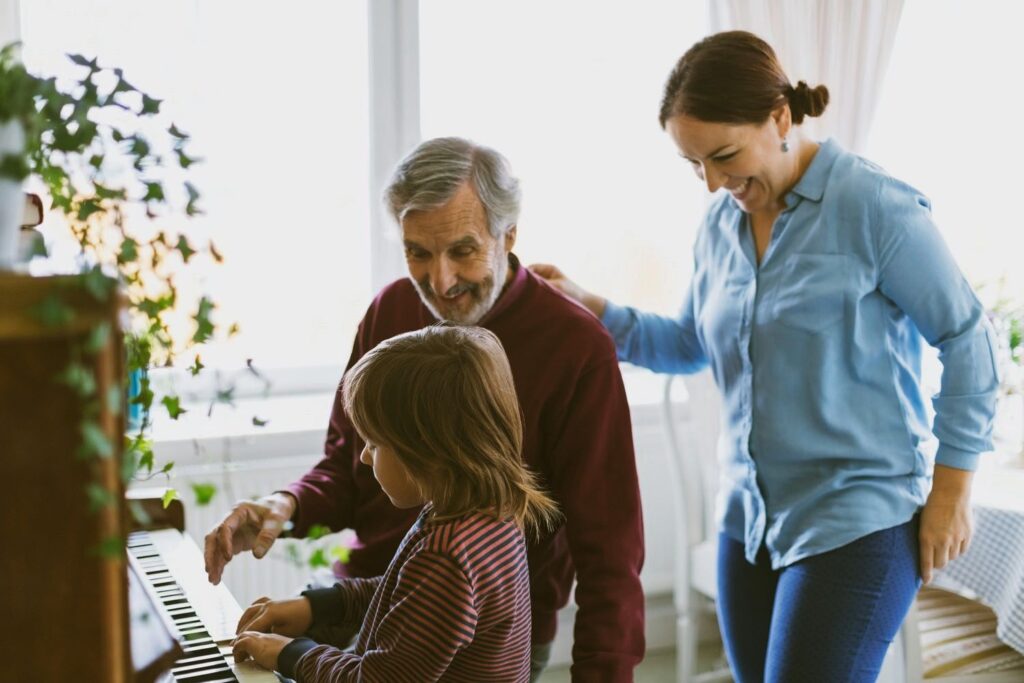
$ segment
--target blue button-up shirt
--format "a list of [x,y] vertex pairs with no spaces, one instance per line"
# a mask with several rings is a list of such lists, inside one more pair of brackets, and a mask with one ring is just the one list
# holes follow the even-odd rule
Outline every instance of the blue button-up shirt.
[[[997,384],[994,335],[977,298],[956,265],[931,218],[929,201],[913,188],[831,141],[823,142],[801,179],[784,198],[786,207],[775,222],[764,258],[758,263],[748,217],[726,192],[711,205],[694,246],[695,272],[678,319],[608,304],[602,319],[616,341],[620,359],[663,372],[692,373],[709,365],[723,396],[724,425],[719,447],[723,487],[717,499],[721,529],[744,544],[748,561],[765,545],[776,568],[841,546],[870,533],[907,522],[924,502],[928,485],[928,463],[922,448],[933,432],[938,440],[936,463],[973,470],[980,452],[989,451]],[[941,392],[932,398],[935,425],[930,425],[920,384],[921,337],[938,350],[943,369]]]

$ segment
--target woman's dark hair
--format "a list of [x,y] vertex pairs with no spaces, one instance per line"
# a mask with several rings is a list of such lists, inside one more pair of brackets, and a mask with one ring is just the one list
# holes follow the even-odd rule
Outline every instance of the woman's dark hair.
[[829,100],[828,89],[822,84],[811,89],[803,80],[793,87],[783,70],[771,46],[754,34],[744,31],[729,31],[708,36],[691,47],[676,64],[666,84],[659,119],[663,129],[671,117],[684,115],[708,122],[733,123],[763,123],[778,106],[788,101],[794,124],[800,124],[806,116],[816,117],[822,114]]

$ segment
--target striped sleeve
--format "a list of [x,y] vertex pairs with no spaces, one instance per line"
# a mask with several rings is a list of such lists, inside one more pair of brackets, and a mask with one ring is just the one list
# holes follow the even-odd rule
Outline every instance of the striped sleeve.
[[382,576],[371,578],[352,578],[344,579],[330,587],[303,591],[302,595],[310,600],[314,625],[332,625],[357,626],[361,625],[374,594],[381,582]]
[[367,615],[377,622],[373,639],[361,655],[327,646],[313,647],[297,661],[297,678],[300,683],[335,683],[355,681],[396,683],[434,681],[442,676],[457,653],[471,643],[475,635],[478,618],[472,585],[458,563],[446,553],[423,550],[409,557],[399,573],[388,611],[383,616]]

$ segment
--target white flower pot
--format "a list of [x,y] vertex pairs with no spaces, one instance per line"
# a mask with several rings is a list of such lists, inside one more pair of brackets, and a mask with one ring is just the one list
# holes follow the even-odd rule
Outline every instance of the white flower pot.
[[[18,252],[20,228],[24,212],[25,200],[21,181],[17,181],[6,178],[0,178],[0,270],[8,270],[13,267]],[[8,154],[19,154],[24,151],[25,139],[23,128],[19,122],[13,120],[0,123],[0,156]]]

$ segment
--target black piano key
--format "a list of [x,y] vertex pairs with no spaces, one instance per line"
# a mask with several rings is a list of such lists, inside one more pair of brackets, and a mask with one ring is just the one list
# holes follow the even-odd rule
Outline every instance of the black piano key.
[[224,660],[224,655],[220,652],[219,648],[214,648],[214,651],[204,654],[193,656],[185,657],[178,660],[173,664],[174,668],[180,667],[202,662],[219,662]]
[[187,672],[180,674],[174,674],[175,678],[178,683],[211,683],[225,681],[237,681],[229,666],[225,663],[222,667],[205,671],[191,672]]

